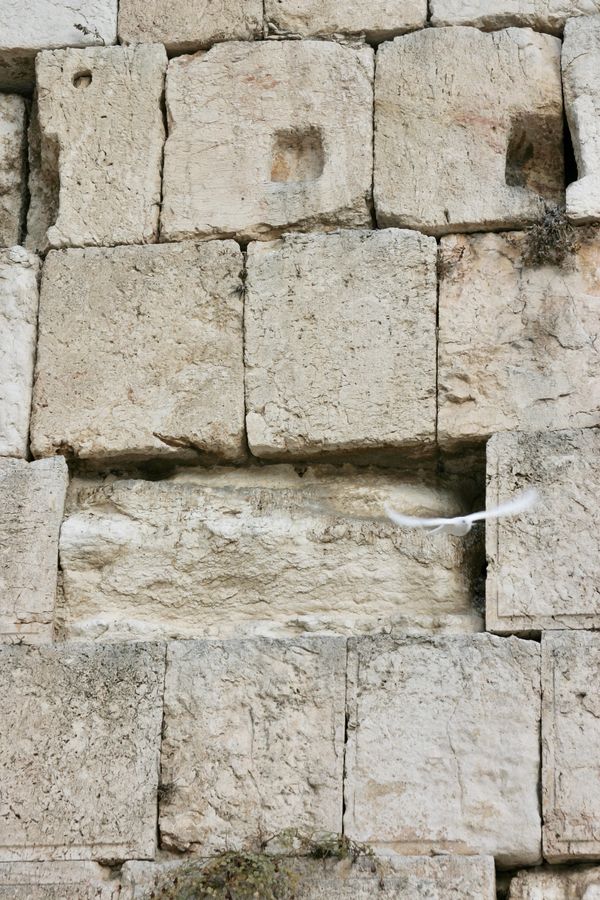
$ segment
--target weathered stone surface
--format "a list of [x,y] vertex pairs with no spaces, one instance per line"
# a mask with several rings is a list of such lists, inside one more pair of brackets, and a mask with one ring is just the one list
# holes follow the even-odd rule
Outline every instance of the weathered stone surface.
[[435,235],[459,231],[479,231],[523,225],[536,219],[543,209],[543,201],[559,201],[563,196],[562,106],[559,39],[527,29],[509,29],[491,34],[465,27],[426,29],[397,38],[379,48],[375,84],[375,165],[374,196],[379,226],[409,226]]
[[370,47],[355,49],[324,41],[269,41],[253,43],[226,43],[212,48],[208,53],[174,59],[169,63],[166,98],[170,129],[165,151],[161,232],[164,240],[179,240],[197,236],[231,236],[252,239],[273,238],[285,230],[326,230],[336,226],[371,226],[368,204],[372,173],[372,88],[374,57]]
[[207,0],[172,0],[167,4],[162,0],[121,0],[119,7],[119,37],[123,43],[146,43],[159,42],[164,44],[170,53],[190,53],[221,41],[250,40],[262,34],[263,22],[263,0],[223,0],[217,4]]
[[286,466],[237,470],[197,470],[158,482],[125,480],[112,483],[74,481],[68,515],[61,532],[61,560],[65,591],[58,616],[61,631],[73,637],[127,639],[145,637],[236,637],[256,634],[281,636],[310,631],[348,633],[395,628],[479,630],[482,623],[473,605],[474,579],[480,569],[479,539],[475,531],[467,540],[445,536],[433,540],[422,533],[397,529],[382,512],[386,499],[410,514],[456,515],[463,507],[453,490],[406,483],[400,476],[385,472],[317,467],[300,472]]
[[242,254],[235,242],[196,243],[103,249],[93,248],[49,253],[44,268],[40,300],[39,337],[32,419],[32,450],[37,457],[60,451],[92,459],[199,458],[236,460],[244,457],[244,427]]
[[489,521],[485,527],[488,560],[486,597],[487,607],[486,623],[489,630],[500,632],[526,632],[543,629],[600,627],[600,513],[597,500],[600,487],[600,429],[531,434],[510,433],[494,436],[487,445],[488,463],[488,505],[492,506],[529,486],[537,486],[540,496],[535,508],[517,517]]
[[431,24],[435,26],[454,25],[471,25],[490,31],[511,26],[530,27],[543,32],[561,33],[568,17],[590,15],[600,12],[600,0],[430,0],[431,12]]
[[405,0],[401,4],[394,0],[372,0],[368,5],[358,0],[347,0],[343,3],[333,0],[266,0],[265,5],[266,26],[272,34],[286,34],[306,36],[330,36],[336,34],[366,35],[369,40],[381,41],[424,26],[427,15],[427,0]]
[[30,463],[14,459],[0,459],[0,505],[2,512],[0,519],[0,643],[26,639],[33,641],[51,637],[57,580],[59,531],[63,515],[68,479],[67,465],[62,457]]
[[501,865],[531,864],[539,861],[541,824],[538,803],[540,693],[539,644],[478,634],[461,637],[392,639],[388,637],[351,639],[349,651],[348,720],[349,734],[346,753],[345,808],[345,834],[397,853],[492,853]]
[[544,855],[547,860],[554,862],[576,859],[597,859],[600,853],[599,829],[600,819],[598,800],[600,785],[598,769],[598,747],[600,743],[600,634],[588,632],[556,632],[544,634],[542,640],[542,801],[544,821]]
[[25,185],[25,136],[26,108],[24,99],[16,95],[0,94],[0,246],[11,246],[19,243],[22,223]]
[[[600,15],[589,18],[571,19],[566,23],[562,57],[562,65],[565,105],[578,171],[578,180],[567,186],[566,205],[568,218],[577,223],[599,222],[600,218],[600,88],[598,81],[598,72],[600,68]],[[600,13],[600,2],[594,5]]]
[[532,431],[600,425],[600,363],[596,344],[600,333],[598,318],[600,291],[597,273],[600,262],[600,230],[591,228],[578,231],[579,248],[562,269],[553,266],[531,267],[524,263],[528,239],[524,233],[448,237],[442,240],[443,259],[439,309],[438,434],[441,443],[482,440],[494,433],[509,430]]
[[596,900],[600,895],[600,866],[581,866],[562,870],[550,867],[532,871],[525,870],[520,872],[511,880],[508,900]]
[[186,849],[197,847],[202,853],[245,846],[290,827],[308,831],[341,833],[346,645],[343,638],[327,637],[277,641],[265,639],[222,642],[182,642],[168,645],[165,689],[164,736],[161,754],[161,782],[170,788],[161,801],[159,821],[162,846]]
[[112,877],[109,869],[90,862],[58,862],[22,863],[18,862],[0,863],[0,900],[122,900],[123,896],[119,882]]
[[391,229],[380,231],[344,231],[329,235],[288,235],[276,242],[251,244],[248,250],[245,319],[246,390],[248,440],[252,452],[259,457],[305,458],[326,453],[361,453],[427,444],[435,441],[436,345],[436,241],[413,232]]
[[31,400],[36,344],[38,305],[38,277],[40,264],[38,258],[21,247],[14,247],[0,252],[0,456],[26,457],[28,450]]
[[147,243],[157,240],[161,184],[161,161],[165,134],[161,106],[167,60],[164,48],[158,45],[140,45],[132,48],[120,47],[47,51],[39,54],[36,63],[37,87],[37,124],[40,136],[33,135],[32,143],[30,187],[32,198],[28,219],[28,246],[41,250],[53,247]]
[[0,857],[2,861],[20,860],[152,858],[155,848],[156,810],[165,646],[148,644],[110,646],[57,644],[43,647],[0,646],[0,712],[3,724],[0,734],[0,782],[1,786]]

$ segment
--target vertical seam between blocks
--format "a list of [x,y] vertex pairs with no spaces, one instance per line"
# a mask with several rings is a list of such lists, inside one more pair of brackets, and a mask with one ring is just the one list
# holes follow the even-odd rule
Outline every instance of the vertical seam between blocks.
[[158,770],[158,776],[156,796],[156,812],[155,835],[156,844],[155,853],[155,857],[161,847],[160,818],[161,788],[162,782],[162,755],[165,727],[165,703],[169,642],[164,642],[164,669],[161,702],[161,719],[159,735]]
[[345,644],[344,692],[344,730],[343,747],[342,770],[342,788],[341,829],[341,834],[345,837],[346,796],[347,770],[347,758],[348,736],[349,730],[348,725],[349,721],[348,698],[348,677],[349,655],[349,639],[346,637]]

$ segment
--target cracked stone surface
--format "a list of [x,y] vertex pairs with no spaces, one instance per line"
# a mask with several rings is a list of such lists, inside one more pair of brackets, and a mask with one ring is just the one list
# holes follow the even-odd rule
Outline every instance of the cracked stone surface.
[[163,458],[240,460],[245,455],[242,314],[242,254],[234,242],[133,247],[76,249],[49,253],[44,268],[40,300],[39,337],[32,421],[32,451],[38,457],[59,451],[84,458],[134,460]]
[[259,457],[305,458],[325,453],[361,453],[413,446],[420,451],[435,441],[436,343],[436,240],[413,232],[390,229],[376,232],[344,231],[329,235],[289,235],[276,242],[251,244],[248,249],[245,316],[246,391],[248,440],[252,452]]
[[579,866],[562,871],[552,867],[545,867],[540,870],[529,871],[525,870],[520,872],[511,880],[508,900],[596,900],[600,895],[600,866]]
[[0,643],[22,640],[35,641],[51,639],[57,581],[58,543],[68,481],[68,469],[63,457],[30,463],[15,459],[0,459],[0,504],[2,511],[0,522]]
[[600,230],[593,228],[577,230],[578,249],[567,260],[563,268],[553,266],[531,267],[524,262],[528,237],[523,233],[464,235],[444,238],[441,243],[443,260],[439,305],[438,434],[441,443],[451,445],[463,441],[480,441],[495,433],[509,430],[536,431],[586,427],[600,424],[600,372],[598,311],[600,307],[600,288],[597,275],[600,264]]
[[167,59],[164,47],[157,44],[125,47],[58,50],[41,52],[36,59],[37,100],[30,158],[30,180],[31,204],[28,216],[28,247],[39,251],[72,246],[134,244],[155,242],[158,237],[158,222],[161,193],[161,164],[165,132],[161,107]]
[[541,860],[541,828],[539,802],[540,647],[535,642],[481,635],[395,639],[385,636],[350,639],[348,667],[348,736],[346,763],[344,831],[349,837],[395,853],[489,853],[503,866],[535,864]]
[[153,858],[156,840],[156,810],[165,656],[164,646],[149,644],[121,645],[70,645],[65,643],[41,647],[0,646],[0,714],[4,726],[0,732],[0,861]]
[[235,637],[257,635],[287,636],[305,632],[351,633],[387,629],[474,631],[482,628],[481,616],[474,606],[475,578],[482,564],[480,537],[475,529],[466,540],[445,535],[433,541],[421,532],[398,530],[382,512],[386,500],[410,514],[450,515],[464,508],[451,487],[408,483],[399,475],[384,471],[316,467],[298,472],[288,465],[267,468],[198,470],[157,482],[129,480],[110,482],[74,480],[67,515],[61,534],[61,560],[64,590],[56,616],[61,632],[75,638],[110,640],[156,637]]
[[531,486],[537,488],[540,496],[536,506],[515,518],[491,520],[486,525],[487,557],[487,629],[496,632],[526,632],[547,629],[600,627],[600,516],[597,499],[600,482],[600,429],[530,434],[511,433],[493,436],[487,446],[488,472],[488,505],[493,506]]
[[346,645],[344,638],[327,637],[281,641],[273,640],[178,642],[168,646],[164,720],[165,733],[161,754],[161,783],[170,787],[160,802],[159,819],[162,847],[181,849],[201,849],[203,853],[244,847],[292,826],[307,832],[341,833]]
[[528,29],[510,29],[487,34],[474,28],[458,27],[443,29],[428,28],[398,38],[378,48],[375,84],[375,160],[374,199],[379,227],[394,226],[413,228],[436,235],[460,231],[476,231],[523,226],[541,216],[544,201],[560,202],[563,197],[562,96],[560,70],[560,40]]
[[490,31],[511,26],[522,27],[527,26],[543,32],[550,32],[560,35],[569,17],[592,15],[600,12],[600,0],[430,0],[431,12],[431,24],[435,26],[454,25],[471,25]]
[[0,246],[10,247],[19,243],[20,238],[25,196],[26,124],[26,106],[23,98],[16,95],[0,94]]
[[163,240],[180,240],[201,236],[235,236],[249,240],[274,238],[284,230],[330,230],[336,226],[371,227],[369,204],[372,175],[372,117],[374,53],[370,47],[351,48],[327,41],[263,41],[254,43],[232,42],[215,46],[206,53],[171,60],[168,71],[166,96],[169,133],[165,148],[161,233]]
[[120,883],[111,877],[110,870],[91,862],[59,862],[24,862],[0,863],[0,900],[76,900],[123,900]]
[[400,4],[395,0],[372,0],[367,5],[359,0],[345,0],[344,4],[336,0],[265,0],[265,16],[267,25],[271,34],[311,36],[330,36],[338,34],[355,35],[365,35],[369,40],[380,41],[415,29],[424,27],[427,15],[427,0],[405,0]]

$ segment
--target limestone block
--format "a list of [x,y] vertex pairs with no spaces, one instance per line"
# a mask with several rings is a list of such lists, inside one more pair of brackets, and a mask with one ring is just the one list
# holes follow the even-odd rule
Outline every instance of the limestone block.
[[263,0],[225,0],[216,4],[208,0],[172,0],[167,4],[162,0],[121,0],[119,8],[119,37],[122,43],[146,43],[159,42],[165,45],[169,53],[190,53],[222,41],[249,40],[262,35],[263,23]]
[[600,514],[597,501],[600,484],[600,429],[530,434],[511,433],[494,436],[487,445],[488,463],[488,505],[493,505],[529,486],[536,486],[541,497],[534,508],[514,519],[491,520],[485,527],[488,560],[486,597],[487,607],[486,623],[488,630],[502,633],[564,628],[600,628]]
[[438,379],[438,435],[441,443],[452,444],[461,441],[480,441],[494,433],[508,430],[533,431],[586,427],[600,424],[600,368],[596,343],[600,334],[598,315],[600,293],[597,272],[600,261],[600,230],[583,228],[578,235],[579,247],[563,269],[554,266],[530,267],[524,263],[528,238],[522,233],[449,237],[442,240],[443,270],[440,287]]
[[467,27],[425,29],[396,39],[379,47],[375,85],[375,161],[374,198],[379,226],[405,226],[436,235],[459,231],[479,231],[520,226],[537,219],[543,210],[543,201],[560,201],[563,196],[562,99],[560,72],[560,40],[528,29],[509,29],[489,34]]
[[244,430],[242,254],[235,242],[215,242],[158,246],[78,249],[49,253],[44,268],[40,300],[39,337],[32,421],[32,450],[37,457],[61,452],[90,459],[199,458],[238,460],[244,456]]
[[318,467],[298,470],[285,466],[263,468],[195,470],[157,482],[134,480],[106,482],[75,480],[60,540],[64,593],[57,615],[61,634],[92,639],[138,639],[146,637],[201,637],[282,636],[308,632],[350,633],[388,629],[481,631],[482,624],[473,599],[481,562],[479,539],[475,530],[467,540],[446,536],[434,540],[419,532],[398,529],[382,513],[386,499],[408,513],[442,515],[459,513],[463,507],[453,489],[412,484],[389,472]]
[[[567,186],[566,201],[567,216],[578,224],[600,221],[600,87],[598,83],[598,71],[600,67],[600,15],[589,18],[571,19],[566,24],[562,56],[562,65],[565,105],[578,171],[578,180]],[[600,2],[593,4],[600,13]]]
[[248,249],[245,318],[246,389],[248,441],[252,452],[259,457],[305,458],[326,453],[350,453],[373,452],[435,442],[436,345],[436,241],[413,232],[392,229],[380,231],[344,231],[329,235],[288,235],[276,242],[251,244]]
[[342,637],[216,642],[181,642],[168,645],[165,689],[164,732],[161,755],[161,784],[169,786],[161,801],[159,819],[162,846],[179,849],[200,848],[203,853],[242,847],[291,827],[308,831],[341,833],[346,646]]
[[549,32],[559,35],[569,17],[590,15],[600,12],[600,0],[430,0],[431,10],[431,24],[435,26],[454,25],[471,25],[490,31],[511,26],[534,28],[538,31]]
[[0,900],[121,900],[120,883],[111,877],[110,869],[102,867],[92,862],[59,862],[24,863],[18,862],[0,863]]
[[394,0],[372,0],[368,5],[358,0],[347,0],[342,4],[335,0],[265,0],[266,25],[271,33],[307,36],[330,36],[336,34],[365,35],[370,41],[381,41],[412,30],[424,27],[427,16],[427,0],[405,0],[401,4]]
[[600,634],[584,631],[545,633],[542,640],[542,801],[544,821],[544,857],[551,862],[598,858],[600,851],[598,835],[600,820],[598,797],[600,786],[598,767],[598,748],[600,740]]
[[520,872],[511,880],[508,900],[596,900],[600,895],[600,866],[580,866],[563,870],[552,867],[545,867],[539,870],[530,871],[524,870]]
[[484,635],[392,639],[386,636],[350,639],[348,670],[348,737],[346,753],[345,806],[345,834],[395,853],[492,853],[502,866],[539,862],[541,827],[538,803],[540,697],[539,644]]
[[370,227],[369,201],[372,175],[372,89],[374,58],[371,47],[350,48],[326,41],[270,41],[265,42],[220,44],[206,53],[172,60],[169,65],[166,92],[169,133],[165,148],[161,233],[164,240],[178,240],[199,236],[237,236],[244,239],[264,239],[276,236],[285,230],[329,230],[335,226]]
[[121,645],[71,645],[62,643],[42,647],[0,646],[0,708],[3,726],[0,732],[0,861],[151,858],[155,852],[156,804],[164,674],[164,646],[149,644]]
[[63,515],[68,479],[67,465],[62,457],[30,463],[23,460],[0,459],[0,505],[2,512],[0,519],[0,643],[21,640],[34,641],[51,638],[57,580],[59,531]]
[[17,95],[0,94],[0,246],[11,246],[19,243],[24,209],[25,175],[25,154],[26,138],[25,134],[26,114],[25,100]]
[[0,456],[25,457],[28,453],[31,401],[37,330],[38,300],[38,279],[40,264],[38,258],[21,247],[16,246],[10,249],[0,250],[0,373]]
[[32,199],[28,217],[28,247],[39,250],[55,247],[149,243],[157,240],[161,185],[161,163],[165,132],[161,106],[167,60],[164,48],[158,45],[141,45],[131,48],[124,47],[57,50],[39,53],[36,63],[37,89],[36,133],[32,135],[30,190]]

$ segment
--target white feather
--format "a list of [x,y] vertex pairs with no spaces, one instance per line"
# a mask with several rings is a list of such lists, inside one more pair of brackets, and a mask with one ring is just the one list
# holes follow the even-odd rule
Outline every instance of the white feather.
[[464,536],[469,532],[476,521],[499,517],[516,515],[532,507],[538,499],[538,492],[534,489],[530,489],[496,507],[462,516],[443,518],[424,518],[407,516],[397,512],[386,504],[384,508],[387,515],[395,523],[403,527],[428,529],[430,534],[439,533],[445,533],[457,536]]

